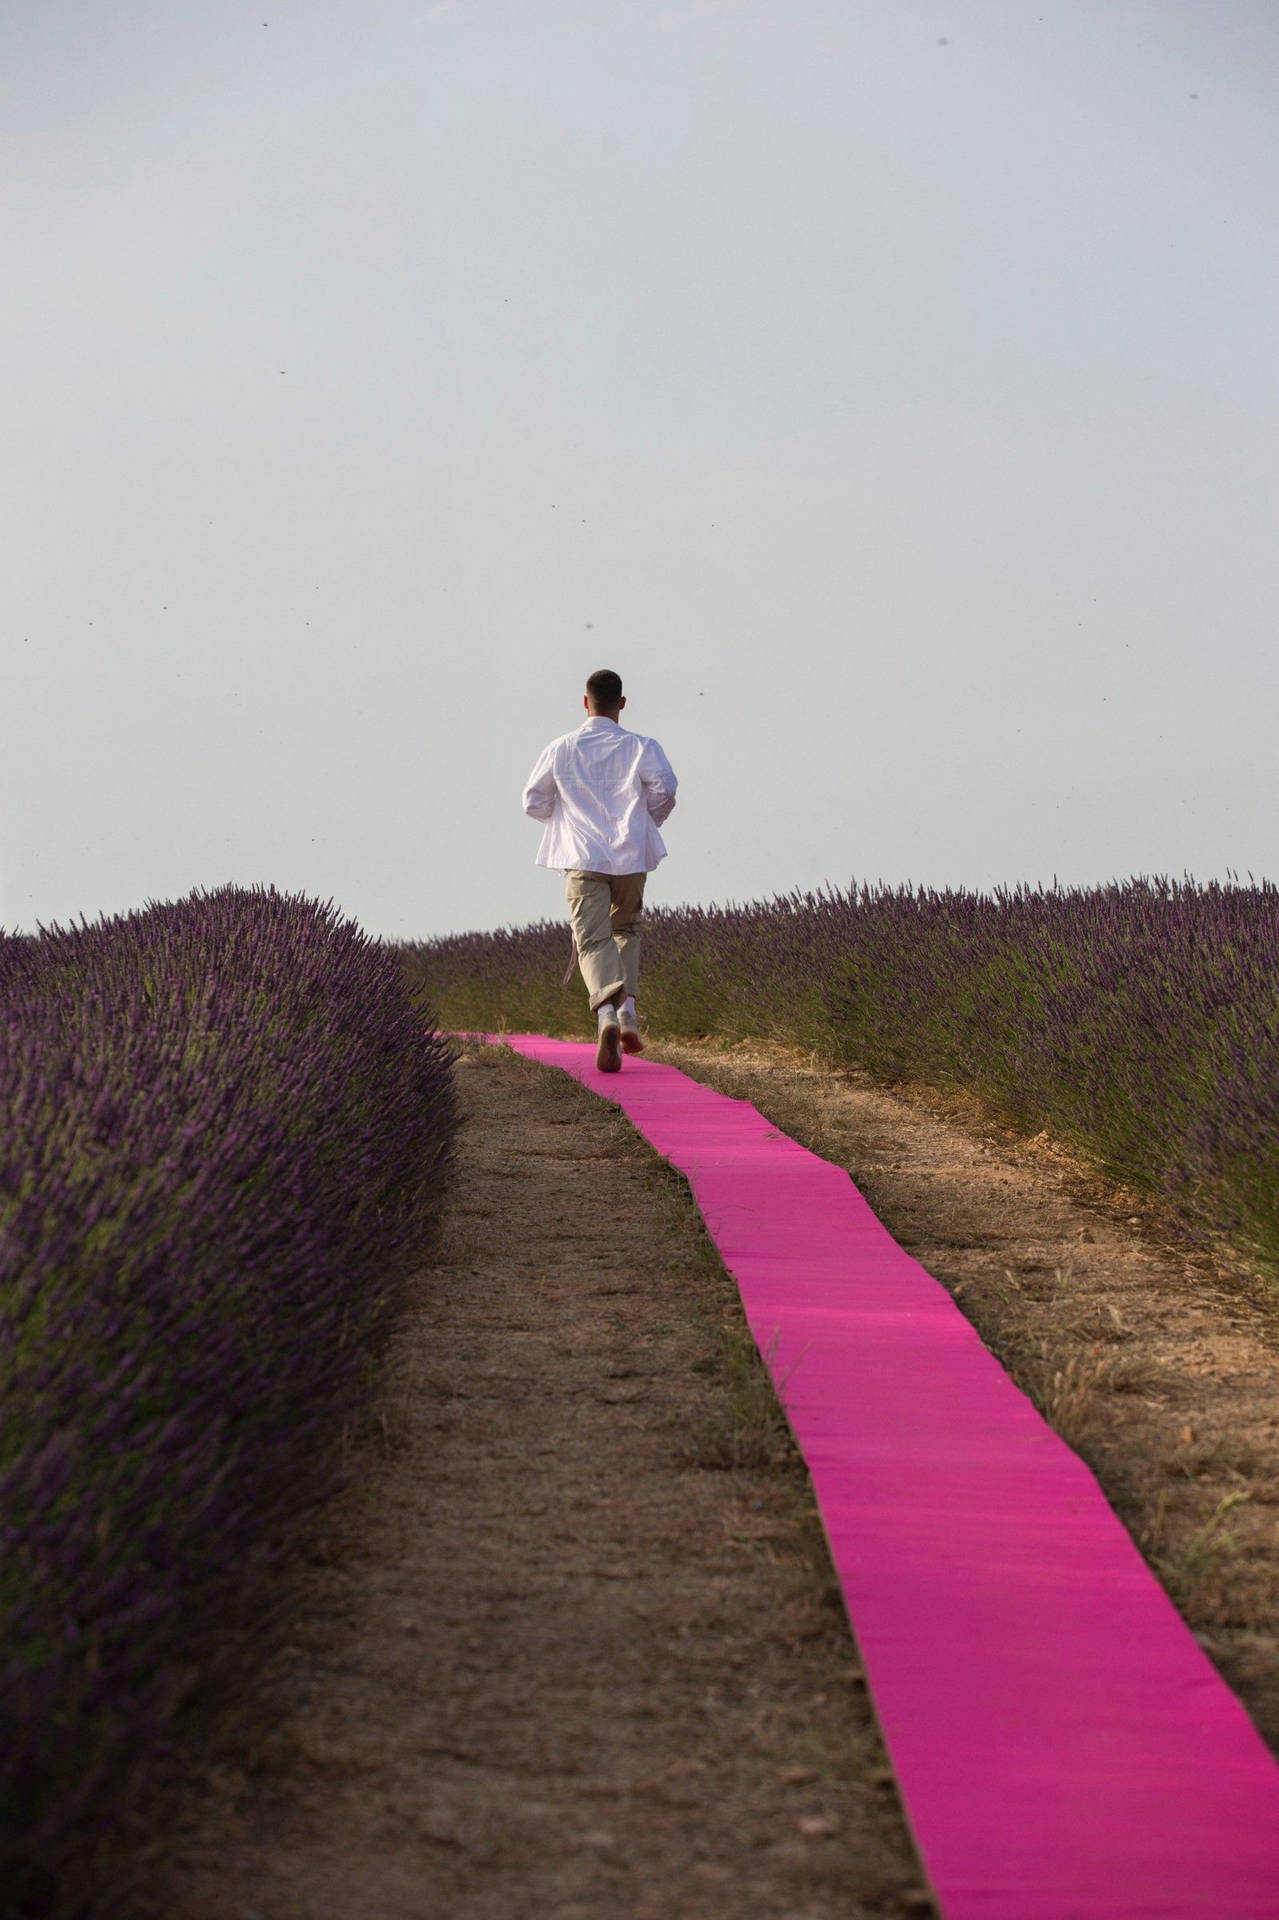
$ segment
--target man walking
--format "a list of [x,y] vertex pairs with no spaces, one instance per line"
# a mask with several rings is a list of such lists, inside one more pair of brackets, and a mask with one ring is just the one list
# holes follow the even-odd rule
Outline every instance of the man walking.
[[626,704],[619,675],[603,668],[588,677],[583,704],[589,717],[577,730],[552,741],[535,764],[522,800],[527,814],[546,823],[535,863],[564,870],[576,955],[598,1024],[597,1067],[604,1072],[620,1071],[622,1049],[634,1054],[643,1050],[636,1009],[643,892],[646,878],[667,853],[658,828],[674,808],[677,780],[658,742],[621,728],[618,717]]

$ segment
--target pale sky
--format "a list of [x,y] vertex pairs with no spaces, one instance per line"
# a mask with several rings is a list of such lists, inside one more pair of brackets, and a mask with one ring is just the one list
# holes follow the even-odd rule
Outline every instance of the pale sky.
[[522,784],[544,742],[578,723],[585,674],[611,665],[627,682],[626,724],[662,740],[682,783],[651,901],[711,903],[860,878],[979,886],[1162,873],[1279,875],[1275,718],[1279,676],[1279,7],[1266,0],[278,0],[14,0],[0,12],[0,472],[6,532],[1,594],[0,926],[28,930],[236,881],[332,899],[372,933],[400,939],[563,915],[562,880],[532,866],[539,829],[519,811]]

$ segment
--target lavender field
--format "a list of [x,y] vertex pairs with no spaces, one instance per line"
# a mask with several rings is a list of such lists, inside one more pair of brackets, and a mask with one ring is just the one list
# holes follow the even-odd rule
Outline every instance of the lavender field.
[[331,1482],[336,1446],[368,1387],[401,1279],[429,1241],[441,1202],[455,1125],[450,1050],[411,1002],[397,957],[326,907],[272,890],[227,888],[94,925],[0,940],[0,1620],[0,1881],[34,1913],[50,1898],[64,1852],[130,1800],[188,1697],[241,1654],[246,1630],[269,1597],[273,1575]]
[[[1279,890],[1272,884],[1229,885],[1142,879],[1090,889],[1015,889],[994,894],[883,887],[800,893],[742,906],[656,910],[648,915],[640,1008],[653,1036],[773,1039],[814,1050],[833,1065],[860,1067],[883,1079],[972,1089],[1005,1119],[1032,1133],[1044,1128],[1111,1175],[1159,1195],[1188,1232],[1274,1277],[1279,1272]],[[588,1036],[580,980],[560,985],[568,952],[564,924],[547,921],[526,927],[451,937],[402,949],[407,970],[452,1028],[500,1028]]]

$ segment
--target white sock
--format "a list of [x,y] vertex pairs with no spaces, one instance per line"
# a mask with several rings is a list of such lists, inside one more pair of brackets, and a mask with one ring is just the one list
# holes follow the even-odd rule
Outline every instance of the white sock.
[[629,995],[623,1000],[620,1011],[629,1016],[634,1017],[636,1012],[634,996]]
[[616,1022],[616,1011],[612,1002],[606,1002],[597,1009],[597,1015],[598,1023],[601,1028],[608,1023]]

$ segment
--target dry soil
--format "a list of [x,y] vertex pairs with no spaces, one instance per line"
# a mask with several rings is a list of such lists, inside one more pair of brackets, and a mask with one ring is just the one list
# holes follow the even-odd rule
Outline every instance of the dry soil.
[[[473,1050],[459,1069],[469,1116],[445,1245],[415,1282],[393,1354],[379,1443],[366,1444],[305,1579],[292,1639],[148,1867],[129,1911],[181,1920],[837,1920],[931,1911],[874,1723],[808,1487],[687,1190],[614,1111],[566,1078],[499,1050]],[[1021,1141],[970,1102],[918,1089],[885,1090],[778,1048],[705,1045],[653,1050],[724,1091],[750,1098],[781,1127],[849,1170],[892,1232],[947,1286],[1013,1375],[1090,1463],[1151,1563],[1272,1744],[1279,1745],[1279,1341],[1269,1292],[1185,1249],[1148,1203],[1106,1184],[1046,1141]]]
[[445,1244],[417,1281],[394,1349],[384,1436],[332,1513],[292,1635],[268,1672],[254,1723],[223,1749],[174,1831],[153,1852],[133,1910],[174,1920],[523,1920],[851,1920],[931,1911],[880,1744],[810,1494],[725,1278],[684,1187],[616,1112],[566,1078],[498,1049],[472,1052],[459,1069],[468,1118]]
[[1271,1747],[1279,1753],[1279,1303],[1271,1286],[1186,1245],[1148,1196],[1117,1188],[1043,1137],[1026,1141],[968,1097],[924,1088],[883,1089],[861,1075],[836,1072],[785,1047],[667,1045],[653,1052],[732,1095],[750,1099],[782,1129],[846,1168],[889,1229],[953,1295],[989,1346],[1054,1426],[1093,1468],[1115,1509],[1213,1660],[1239,1694]]

